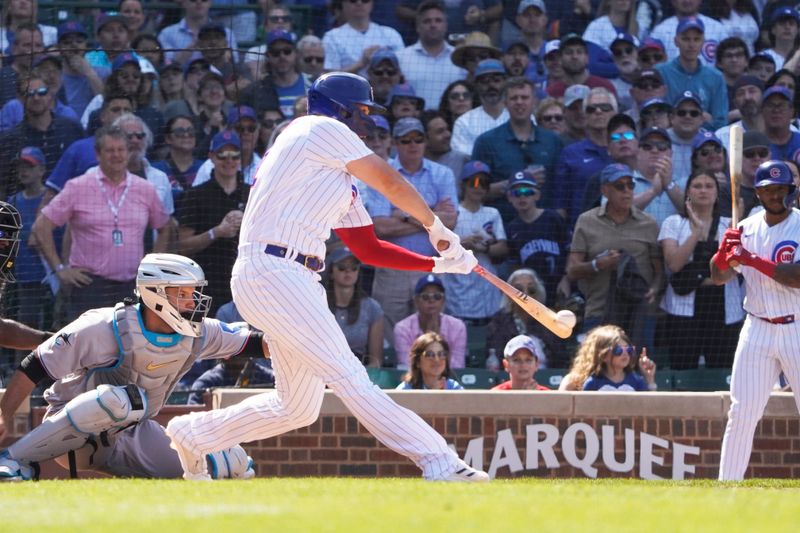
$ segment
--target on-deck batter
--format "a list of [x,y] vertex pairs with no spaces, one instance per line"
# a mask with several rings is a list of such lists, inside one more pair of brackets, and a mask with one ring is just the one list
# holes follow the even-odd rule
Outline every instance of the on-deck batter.
[[[755,175],[756,193],[765,210],[742,221],[739,228],[728,229],[711,264],[711,278],[717,284],[722,284],[736,276],[737,271],[744,276],[746,293],[744,307],[748,314],[741,332],[734,359],[730,393],[731,403],[722,445],[719,480],[742,480],[749,462],[755,428],[762,415],[772,389],[782,370],[791,385],[797,405],[800,410],[800,289],[800,255],[797,251],[800,237],[800,212],[791,208],[797,193],[789,167],[781,161],[773,160],[760,165]],[[735,269],[729,268],[729,262],[738,262],[740,266]]]
[[[318,282],[326,243],[332,228],[363,262],[392,268],[467,274],[477,263],[471,253],[464,250],[456,234],[445,228],[412,186],[361,141],[375,125],[366,114],[376,109],[369,84],[360,76],[344,73],[328,73],[317,79],[308,92],[309,115],[296,119],[281,133],[258,169],[241,230],[238,258],[233,270],[232,289],[237,308],[248,322],[268,333],[277,390],[252,397],[229,408],[178,417],[172,420],[166,430],[182,460],[186,479],[207,479],[203,454],[238,443],[268,438],[313,423],[318,417],[326,383],[371,433],[388,447],[410,458],[420,467],[426,480],[487,481],[489,476],[466,465],[448,447],[444,439],[414,413],[396,404],[369,379],[364,366],[352,353],[325,300],[324,288]],[[377,239],[352,177],[361,179],[426,226],[432,243],[440,249],[443,257],[427,258]]]

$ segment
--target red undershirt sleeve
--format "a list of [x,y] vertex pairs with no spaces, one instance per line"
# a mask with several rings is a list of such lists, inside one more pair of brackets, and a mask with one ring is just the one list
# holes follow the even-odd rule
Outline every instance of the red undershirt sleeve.
[[432,258],[410,251],[389,242],[378,239],[374,231],[374,225],[335,229],[336,234],[351,250],[358,259],[365,263],[380,267],[391,268],[399,270],[412,270],[430,272],[434,266],[434,262]]

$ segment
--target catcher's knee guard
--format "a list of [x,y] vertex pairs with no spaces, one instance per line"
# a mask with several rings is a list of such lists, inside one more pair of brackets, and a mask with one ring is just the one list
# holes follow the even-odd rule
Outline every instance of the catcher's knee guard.
[[253,466],[253,461],[239,444],[238,445],[228,449],[207,454],[209,466],[209,473],[213,479],[250,479],[256,476]]
[[146,411],[146,398],[145,391],[136,385],[119,386],[101,385],[95,389],[81,394],[72,400],[57,414],[44,420],[41,424],[9,447],[7,453],[13,459],[28,462],[37,462],[60,456],[68,452],[83,447],[90,438],[96,437],[105,432],[124,428],[142,419]]

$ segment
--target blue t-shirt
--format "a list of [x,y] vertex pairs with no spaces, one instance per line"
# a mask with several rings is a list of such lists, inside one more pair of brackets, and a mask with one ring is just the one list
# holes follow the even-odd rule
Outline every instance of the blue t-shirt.
[[288,87],[280,87],[275,84],[275,90],[279,98],[279,103],[281,111],[287,118],[292,118],[294,115],[294,103],[297,98],[306,94],[306,87],[305,78],[303,75],[299,75],[297,81],[292,85]]
[[32,198],[25,198],[22,192],[17,193],[9,198],[9,203],[15,206],[20,214],[22,225],[20,233],[20,247],[14,267],[14,275],[19,283],[41,282],[46,274],[44,266],[38,253],[28,245],[31,229],[44,194],[44,189],[41,194]]
[[91,87],[88,78],[82,75],[74,75],[64,73],[62,76],[62,83],[64,92],[66,96],[67,105],[74,110],[78,117],[82,116],[86,108],[95,94]]
[[583,384],[583,390],[590,391],[647,391],[649,388],[643,377],[636,372],[628,372],[622,382],[614,382],[604,376],[592,376]]
[[800,164],[800,133],[796,132],[792,132],[789,140],[784,145],[769,144],[771,156],[774,159],[791,161]]

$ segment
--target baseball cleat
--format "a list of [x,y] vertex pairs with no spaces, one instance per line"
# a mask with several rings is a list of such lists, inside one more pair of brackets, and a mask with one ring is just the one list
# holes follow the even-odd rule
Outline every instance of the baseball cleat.
[[206,456],[196,456],[184,447],[176,440],[176,436],[179,430],[176,423],[176,419],[172,419],[168,424],[165,432],[170,439],[170,447],[177,452],[184,473],[182,477],[186,480],[195,481],[211,481],[212,479],[208,472]]
[[441,481],[452,482],[489,482],[490,478],[488,474],[480,470],[475,469],[468,465],[463,460],[459,460],[456,470],[445,477],[441,479]]
[[0,455],[0,482],[23,481],[27,481],[33,479],[35,473],[33,467],[21,462],[14,460],[3,454],[4,455]]

